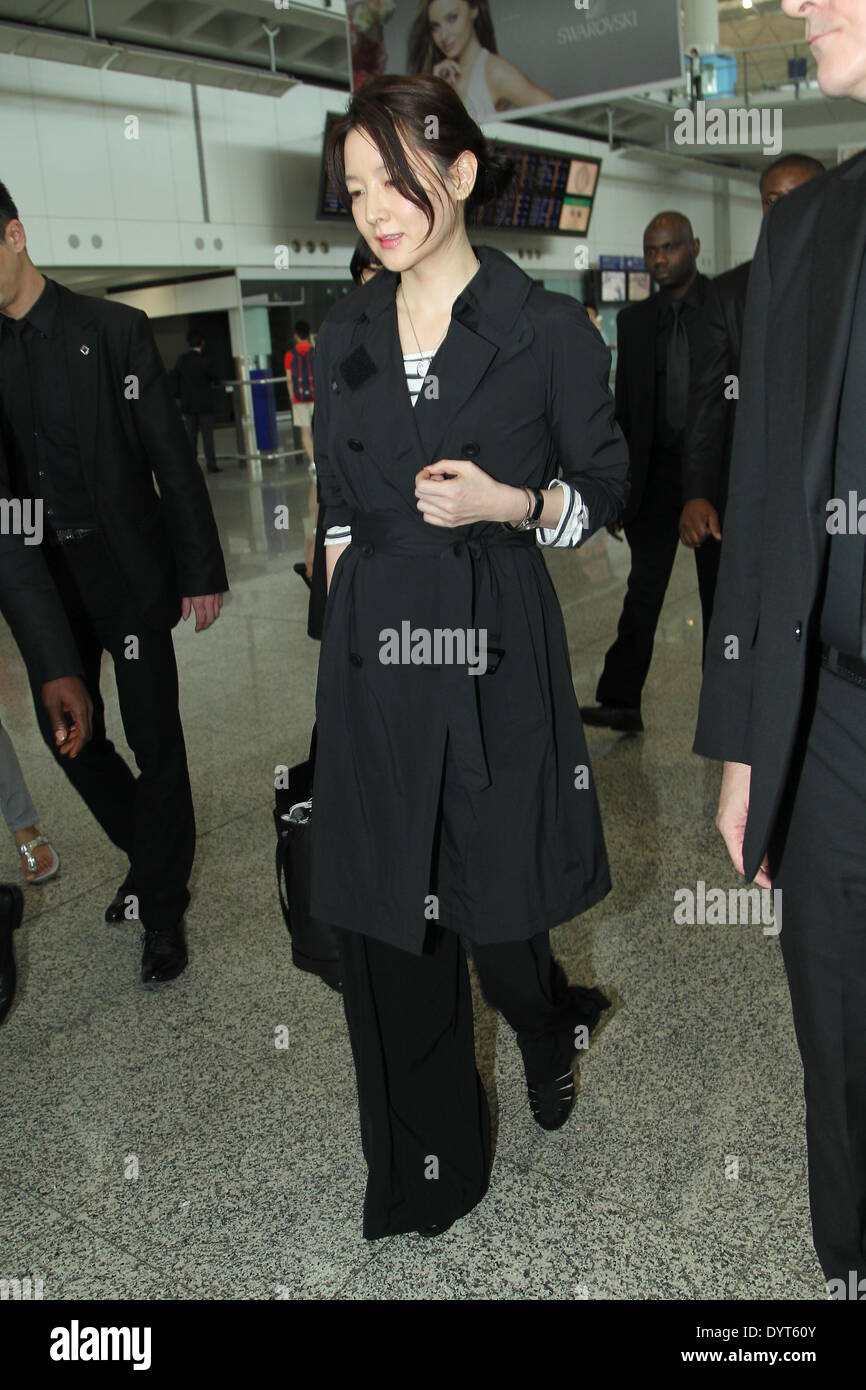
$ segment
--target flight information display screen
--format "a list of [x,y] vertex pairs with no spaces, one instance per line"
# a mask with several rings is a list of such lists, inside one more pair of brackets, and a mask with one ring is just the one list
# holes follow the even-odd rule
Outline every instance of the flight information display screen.
[[585,235],[588,230],[602,161],[589,157],[576,158],[566,154],[532,149],[507,143],[493,142],[495,152],[513,160],[514,170],[511,185],[497,202],[480,210],[477,224],[527,231],[536,230],[550,233]]
[[[574,157],[568,154],[533,149],[505,142],[493,141],[490,146],[497,154],[512,161],[513,173],[510,185],[497,201],[480,210],[475,225],[526,231],[536,231],[554,234],[585,236],[588,231],[601,168],[601,159],[589,156]],[[320,182],[317,215],[319,219],[346,218],[351,215],[341,202],[336,188],[327,177],[323,158]],[[332,123],[339,117],[329,116],[325,134]]]

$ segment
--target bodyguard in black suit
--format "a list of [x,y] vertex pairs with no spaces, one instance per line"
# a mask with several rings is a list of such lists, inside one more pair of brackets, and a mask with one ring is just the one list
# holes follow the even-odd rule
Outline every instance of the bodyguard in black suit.
[[656,628],[677,550],[682,496],[683,443],[687,416],[690,366],[694,340],[709,281],[696,268],[700,246],[687,219],[678,212],[664,212],[655,217],[644,232],[644,254],[648,270],[661,293],[621,311],[618,317],[617,367],[615,387],[616,418],[628,442],[631,466],[631,493],[623,522],[631,553],[631,571],[616,640],[607,652],[596,694],[600,706],[583,709],[584,723],[635,732],[643,729],[640,711],[642,691],[651,661]]
[[[0,611],[9,625],[24,658],[34,688],[39,690],[47,722],[54,731],[54,740],[60,756],[76,758],[92,734],[92,703],[82,679],[83,667],[62,606],[38,545],[27,544],[14,525],[19,504],[0,484]],[[13,1003],[17,979],[11,933],[22,923],[23,901],[19,887],[0,883],[0,1024]]]
[[[194,855],[195,823],[178,701],[177,673],[170,628],[195,610],[197,632],[216,621],[227,582],[219,541],[204,481],[194,459],[145,315],[123,306],[76,295],[40,275],[27,254],[25,233],[7,190],[0,184],[0,424],[12,492],[43,501],[46,526],[45,558],[72,628],[94,705],[94,737],[83,755],[63,768],[111,839],[130,859],[131,871],[109,911],[109,921],[122,918],[124,898],[134,894],[146,935],[141,977],[147,982],[173,979],[187,964],[182,917],[189,900],[187,882]],[[112,654],[125,735],[141,772],[136,780],[107,737],[98,680],[104,650]],[[53,749],[53,734],[34,691],[44,737]]]
[[214,440],[214,413],[213,390],[219,383],[219,378],[204,354],[204,340],[201,334],[193,330],[187,334],[189,349],[178,358],[173,373],[175,390],[190,438],[193,455],[197,455],[198,436],[201,432],[208,473],[218,473],[222,471],[216,464]]
[[[805,1076],[810,1197],[816,1250],[835,1296],[848,1297],[866,1273],[866,649],[863,604],[866,522],[856,502],[866,496],[866,155],[861,154],[784,198],[766,217],[751,272],[744,328],[743,359],[723,549],[694,751],[726,761],[717,822],[736,869],[761,886],[782,890],[781,944]],[[823,10],[810,5],[807,18],[824,93],[866,98],[866,36],[842,21],[830,32]],[[784,0],[791,16],[806,10],[795,0]]]
[[[683,474],[683,508],[679,526],[681,543],[695,549],[701,605],[704,655],[712,613],[720,553],[723,517],[725,513],[738,391],[743,322],[751,260],[714,278],[708,285],[702,314],[698,320],[690,382],[689,411]],[[759,184],[764,214],[784,195],[825,170],[823,164],[808,155],[783,155],[763,172]]]

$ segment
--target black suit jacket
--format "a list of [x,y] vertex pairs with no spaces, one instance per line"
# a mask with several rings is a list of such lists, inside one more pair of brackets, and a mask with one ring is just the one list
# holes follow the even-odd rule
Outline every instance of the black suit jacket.
[[174,370],[172,385],[176,396],[179,397],[181,409],[184,414],[214,414],[213,387],[219,383],[219,378],[202,352],[191,349],[178,357]]
[[[25,544],[22,536],[5,532],[0,526],[0,610],[10,627],[35,685],[40,686],[46,682],[64,676],[83,675],[82,664],[63,608],[39,546]],[[0,507],[13,501],[11,493],[0,484]],[[2,443],[0,443],[0,463],[2,463]]]
[[[59,305],[82,468],[95,513],[117,563],[136,598],[143,618],[156,628],[170,628],[180,619],[181,597],[226,591],[228,586],[218,534],[204,478],[196,462],[146,315],[138,310],[106,300],[78,295],[58,284]],[[4,469],[0,482],[12,485],[8,469]]]
[[[751,792],[744,846],[745,877],[752,880],[765,853],[788,777],[804,699],[807,659],[816,642],[827,548],[826,501],[832,494],[836,425],[858,277],[866,243],[866,154],[862,154],[800,187],[775,205],[765,218],[750,277],[744,327],[740,398],[736,419],[728,509],[694,748],[703,755],[751,764]],[[739,643],[736,660],[730,654],[732,636]]]
[[725,386],[725,378],[739,375],[744,315],[751,262],[747,262],[709,281],[696,337],[690,381],[689,412],[684,461],[683,502],[699,497],[709,499],[723,518],[726,507],[737,400]]
[[[631,469],[630,478],[631,491],[624,517],[626,523],[630,522],[639,512],[644,495],[653,447],[655,412],[655,354],[659,315],[667,301],[667,296],[653,293],[650,298],[621,310],[617,319],[617,366],[615,382],[616,419],[628,443]],[[700,297],[704,295],[710,280],[699,273],[694,284]]]

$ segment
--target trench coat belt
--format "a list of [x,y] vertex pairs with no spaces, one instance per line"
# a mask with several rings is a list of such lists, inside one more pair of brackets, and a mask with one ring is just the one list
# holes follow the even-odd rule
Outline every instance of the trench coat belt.
[[[447,529],[416,522],[391,513],[354,513],[351,524],[352,542],[350,548],[358,553],[358,563],[377,554],[400,556],[440,556],[440,594],[446,627],[466,631],[473,627],[473,596],[477,580],[476,565],[488,565],[487,551],[492,547],[507,546],[536,549],[535,532],[510,532],[498,526],[487,535],[454,538]],[[470,675],[467,667],[456,664],[443,665],[449,735],[461,784],[473,792],[483,790],[491,784],[480,720],[477,681],[487,677]],[[351,652],[358,656],[358,637],[354,606],[353,569],[350,578],[350,629]],[[497,633],[502,628],[497,619]]]

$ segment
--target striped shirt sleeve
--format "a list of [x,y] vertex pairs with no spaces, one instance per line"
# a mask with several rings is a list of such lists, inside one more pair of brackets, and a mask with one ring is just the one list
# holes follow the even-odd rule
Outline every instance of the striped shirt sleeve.
[[333,525],[326,528],[325,538],[324,542],[325,546],[332,545],[342,545],[350,543],[352,539],[351,526],[347,525]]
[[546,546],[574,548],[579,544],[589,523],[588,512],[579,491],[563,480],[558,478],[551,481],[548,488],[560,487],[565,493],[561,518],[554,528],[539,527],[535,533],[539,545]]

